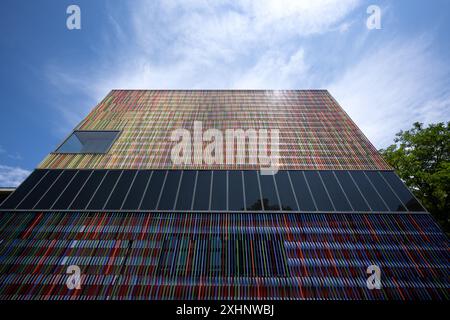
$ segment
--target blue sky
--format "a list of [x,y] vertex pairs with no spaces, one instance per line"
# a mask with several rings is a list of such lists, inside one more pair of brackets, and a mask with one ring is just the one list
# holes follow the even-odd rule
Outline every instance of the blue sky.
[[[391,143],[397,130],[409,128],[414,121],[428,122],[450,121],[450,2],[445,0],[421,1],[402,0],[388,1],[338,0],[291,1],[273,0],[206,1],[178,0],[157,1],[51,0],[31,1],[19,0],[3,0],[0,15],[0,102],[0,186],[16,186],[71,130],[112,88],[188,88],[293,89],[324,88],[330,91],[378,149]],[[67,30],[66,25],[66,9],[71,3],[81,7],[81,30]],[[381,30],[370,30],[366,27],[367,7],[373,3],[381,8]]]

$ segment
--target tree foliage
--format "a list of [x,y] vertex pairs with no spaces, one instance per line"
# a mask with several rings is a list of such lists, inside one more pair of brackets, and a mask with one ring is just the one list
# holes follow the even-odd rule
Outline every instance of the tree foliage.
[[450,184],[450,122],[444,123],[431,124],[425,128],[422,123],[415,122],[410,130],[400,132],[396,134],[395,143],[385,149],[379,150],[385,159],[396,171],[399,176],[422,203],[441,225],[448,235],[450,226],[449,221],[450,202],[449,198]]

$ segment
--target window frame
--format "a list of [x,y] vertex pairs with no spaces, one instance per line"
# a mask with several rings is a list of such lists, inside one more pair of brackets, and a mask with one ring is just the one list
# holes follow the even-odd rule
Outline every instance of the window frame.
[[[51,154],[62,155],[60,154],[65,155],[65,154],[69,155],[86,154],[107,154],[110,150],[113,145],[117,140],[120,136],[122,132],[121,130],[74,130],[63,140]],[[106,151],[98,152],[64,152],[58,151],[70,138],[78,132],[85,133],[99,133],[97,132],[106,133],[115,133],[115,136],[111,141],[105,150]]]

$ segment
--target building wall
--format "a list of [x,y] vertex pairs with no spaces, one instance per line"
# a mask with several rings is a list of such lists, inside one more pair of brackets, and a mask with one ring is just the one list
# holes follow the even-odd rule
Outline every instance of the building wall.
[[391,169],[355,124],[326,90],[291,90],[275,91],[253,90],[142,90],[112,90],[76,129],[81,130],[120,130],[121,134],[107,154],[100,155],[88,154],[49,154],[38,168],[147,169],[167,169],[174,168],[183,169],[255,169],[259,167],[248,163],[243,165],[229,164],[206,165],[202,164],[176,165],[171,161],[170,152],[175,143],[170,140],[170,135],[173,130],[183,128],[192,131],[194,121],[202,121],[204,131],[212,127],[223,131],[227,129],[278,129],[280,133],[280,169],[308,170],[313,169],[376,170]]
[[[448,239],[435,222],[328,92],[324,90],[263,91],[223,90],[190,91],[182,90],[114,90],[74,129],[92,137],[92,131],[120,130],[120,134],[105,154],[50,154],[0,207],[0,299],[285,299],[342,299],[449,300],[450,282]],[[259,166],[247,164],[175,165],[170,156],[173,144],[169,136],[174,129],[192,129],[194,121],[201,121],[204,129],[277,129],[280,133],[280,169],[276,175],[262,175]],[[381,270],[381,285],[378,289],[368,288],[368,270],[372,265]],[[79,267],[81,280],[80,289],[68,288],[68,267]]]

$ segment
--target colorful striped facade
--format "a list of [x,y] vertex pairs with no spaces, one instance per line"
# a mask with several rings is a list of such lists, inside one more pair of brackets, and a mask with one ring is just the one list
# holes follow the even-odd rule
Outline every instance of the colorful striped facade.
[[[261,91],[231,90],[114,90],[74,129],[79,132],[112,131],[119,133],[105,153],[63,153],[56,151],[47,156],[34,172],[0,205],[0,300],[107,300],[166,300],[291,300],[314,299],[350,300],[446,300],[450,298],[450,280],[448,239],[430,215],[383,160],[375,149],[326,90]],[[280,171],[274,175],[262,175],[257,164],[207,164],[174,165],[169,155],[173,144],[168,137],[171,131],[179,128],[192,129],[193,121],[202,121],[205,129],[278,129],[280,133]],[[369,289],[367,267],[377,265],[381,271],[381,289]],[[81,269],[80,289],[69,289],[67,267],[76,265]]]
[[110,169],[255,169],[253,165],[199,165],[181,166],[172,164],[169,153],[175,143],[170,141],[170,134],[173,130],[181,128],[192,130],[194,121],[202,121],[204,131],[211,127],[224,131],[228,129],[280,129],[280,169],[307,170],[311,169],[374,170],[390,169],[367,139],[327,91],[323,90],[303,91],[254,91],[230,90],[206,91],[114,90],[102,101],[76,129],[81,130],[117,130],[121,132],[120,136],[108,153],[103,155],[86,155],[58,154],[52,153],[40,164],[38,168]]

